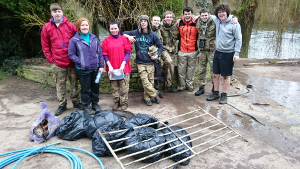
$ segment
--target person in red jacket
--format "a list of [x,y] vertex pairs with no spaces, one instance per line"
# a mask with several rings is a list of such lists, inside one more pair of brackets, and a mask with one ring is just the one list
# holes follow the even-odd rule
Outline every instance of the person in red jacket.
[[54,80],[56,83],[57,97],[59,102],[59,106],[55,113],[56,116],[60,115],[67,109],[66,88],[66,82],[68,76],[70,83],[71,98],[74,108],[82,108],[80,101],[79,93],[78,88],[78,79],[75,70],[75,65],[68,56],[68,51],[69,41],[73,36],[77,30],[73,23],[69,22],[67,18],[63,16],[62,8],[58,3],[53,3],[50,7],[51,14],[53,17],[43,26],[41,34],[41,42],[43,51],[48,62],[51,64]]
[[130,53],[132,49],[132,45],[128,39],[120,34],[120,27],[119,22],[113,20],[109,22],[109,31],[111,35],[107,37],[103,40],[102,47],[104,58],[106,62],[106,69],[109,75],[115,73],[120,74],[124,71],[124,78],[119,80],[110,80],[112,94],[113,96],[113,105],[112,109],[117,111],[120,106],[122,111],[126,110],[128,106],[128,99],[129,85],[131,69],[130,64]]

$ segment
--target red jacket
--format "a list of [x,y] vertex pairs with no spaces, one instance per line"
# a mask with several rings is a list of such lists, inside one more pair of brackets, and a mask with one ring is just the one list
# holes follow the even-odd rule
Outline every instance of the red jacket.
[[180,38],[179,39],[179,50],[183,52],[188,53],[193,52],[198,50],[197,44],[198,30],[196,26],[196,23],[194,23],[191,21],[187,23],[184,19],[185,18],[182,18],[179,23]]
[[69,68],[74,68],[75,64],[72,62],[68,56],[68,51],[69,41],[73,36],[77,30],[74,24],[68,21],[66,17],[63,16],[63,20],[58,27],[56,25],[52,19],[52,18],[43,26],[41,34],[41,42],[43,51],[49,63],[53,63],[54,62],[58,67]]
[[[112,37],[113,36],[109,36],[104,39],[102,43],[102,49],[103,55],[107,55],[111,64],[114,69],[119,69],[122,63],[125,56],[125,52],[127,51],[131,51],[132,50],[132,46],[129,40],[123,36],[120,35],[117,39]],[[126,62],[124,69],[124,73],[129,73],[131,72],[130,59]],[[106,68],[107,72],[109,70],[107,65],[106,64]]]

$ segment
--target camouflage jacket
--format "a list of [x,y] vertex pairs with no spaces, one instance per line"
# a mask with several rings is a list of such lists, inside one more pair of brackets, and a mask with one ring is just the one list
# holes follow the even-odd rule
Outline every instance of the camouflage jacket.
[[[198,46],[199,48],[199,50],[205,50],[214,51],[216,47],[215,48],[216,34],[216,26],[212,18],[209,18],[207,22],[205,23],[200,20],[199,19],[196,25],[196,26],[198,30],[198,45],[201,44],[199,43],[200,39],[206,39],[205,47],[203,48],[201,48]],[[204,34],[205,31],[205,36]]]
[[162,40],[162,39],[159,29],[160,31],[160,27],[156,28],[153,24],[151,27],[153,32],[157,34],[160,40]]
[[175,53],[177,48],[176,47],[176,42],[178,38],[179,31],[177,27],[175,22],[171,22],[173,23],[170,25],[166,24],[164,20],[163,23],[159,29],[161,37],[162,37],[161,42],[162,40],[164,50],[168,50],[166,51]]

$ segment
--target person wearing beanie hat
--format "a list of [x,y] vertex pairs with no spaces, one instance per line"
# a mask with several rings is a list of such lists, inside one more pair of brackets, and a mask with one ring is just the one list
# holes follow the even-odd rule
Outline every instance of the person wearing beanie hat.
[[[138,29],[130,31],[127,31],[123,32],[123,36],[124,36],[129,39],[130,42],[135,44],[135,46],[136,56],[135,61],[137,65],[139,75],[142,81],[143,86],[144,90],[144,99],[147,105],[151,107],[151,99],[156,100],[154,101],[158,104],[160,103],[160,99],[158,96],[157,92],[154,87],[154,62],[162,52],[163,48],[163,45],[159,38],[152,30],[150,26],[149,17],[146,15],[141,15],[139,16]],[[148,53],[149,49],[149,47],[153,46],[154,45],[158,48],[157,55],[149,57]]]

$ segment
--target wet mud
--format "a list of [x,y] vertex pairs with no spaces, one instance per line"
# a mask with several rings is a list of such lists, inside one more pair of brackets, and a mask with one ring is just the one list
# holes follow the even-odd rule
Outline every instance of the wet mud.
[[[235,97],[228,97],[228,103],[234,107],[227,105],[220,105],[218,101],[205,101],[211,92],[211,82],[205,87],[206,93],[200,96],[195,96],[197,85],[194,92],[182,91],[183,92],[164,93],[164,98],[161,99],[161,104],[152,103],[152,106],[146,106],[142,100],[143,92],[129,93],[129,107],[127,110],[135,114],[140,113],[144,113],[152,115],[162,120],[187,113],[198,109],[198,106],[206,110],[183,116],[179,119],[169,120],[169,123],[172,124],[186,120],[191,119],[179,125],[183,128],[210,120],[212,116],[206,115],[195,118],[208,112],[233,130],[241,135],[241,136],[219,145],[193,158],[188,166],[180,167],[181,168],[237,168],[241,169],[246,168],[298,168],[300,161],[300,114],[299,110],[300,104],[300,86],[300,80],[291,80],[296,79],[298,75],[288,78],[279,75],[278,78],[267,76],[270,72],[266,71],[260,74],[253,73],[253,69],[258,69],[261,67],[257,67],[248,70],[237,67],[234,71],[233,77],[238,79],[238,82],[229,87],[228,95],[242,95]],[[28,132],[32,123],[35,121],[41,111],[40,105],[36,102],[40,100],[45,100],[51,112],[57,110],[57,103],[55,99],[55,90],[53,89],[46,91],[42,88],[36,88],[36,84],[26,81],[22,85],[18,86],[14,84],[22,84],[18,79],[11,79],[15,80],[4,85],[2,81],[0,83],[3,87],[0,96],[0,133],[3,137],[0,139],[1,147],[1,152],[31,147],[34,146],[32,142],[28,141]],[[220,122],[216,120],[201,124],[201,128],[209,128],[191,136],[192,139],[224,127],[224,125],[211,126]],[[90,140],[86,139],[82,139],[75,142],[69,142],[64,140],[63,144],[85,149],[92,152]],[[107,94],[100,94],[100,105],[102,109],[110,109],[113,104],[112,96]],[[107,168],[119,168],[119,166],[112,157],[101,158]],[[83,157],[84,167],[89,169],[92,161],[87,157]],[[60,119],[72,112],[71,103],[68,99],[68,111],[58,118]],[[218,136],[231,131],[230,129],[225,129],[210,135]],[[201,144],[208,140],[204,137],[196,141],[193,141],[193,145]],[[68,163],[61,162],[56,168],[69,168]],[[264,126],[241,112],[249,114],[265,125]],[[166,164],[159,164],[153,168],[164,168]],[[246,86],[250,84],[253,86],[248,94]],[[49,142],[61,141],[56,136]],[[255,105],[252,103],[268,103],[268,105]],[[218,143],[218,141],[212,141],[209,146]],[[199,130],[199,127],[195,127],[191,132]],[[233,137],[231,132],[226,138]],[[25,90],[24,84],[28,86],[28,90]],[[199,151],[206,149],[201,147],[199,147]],[[46,168],[53,164],[45,164]],[[29,92],[32,88],[36,92]]]

